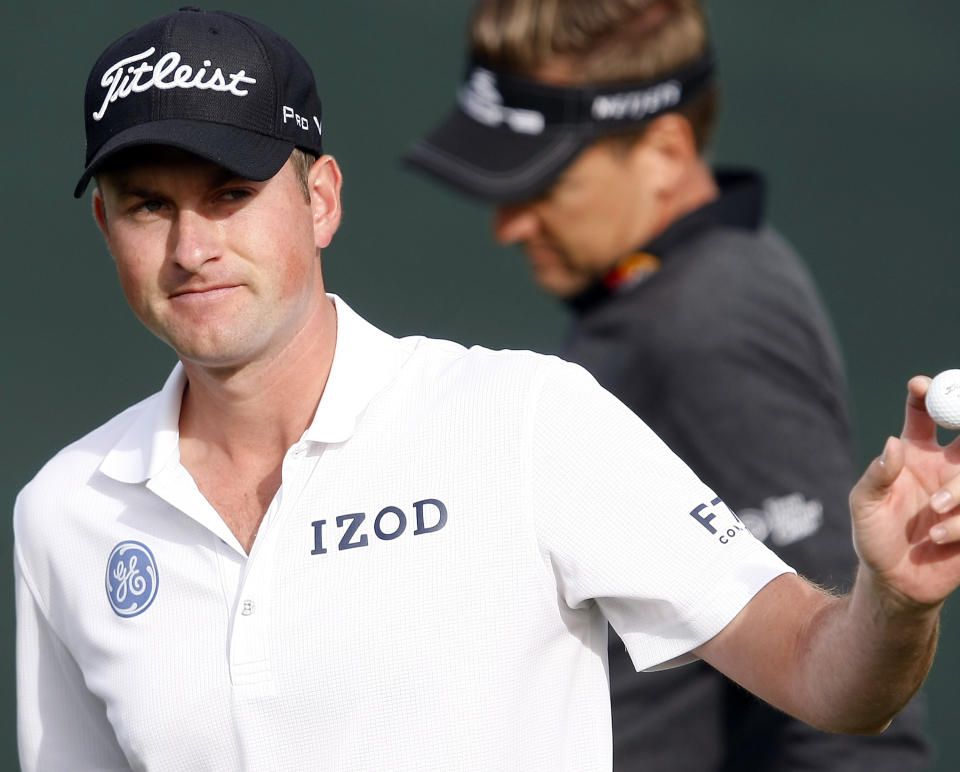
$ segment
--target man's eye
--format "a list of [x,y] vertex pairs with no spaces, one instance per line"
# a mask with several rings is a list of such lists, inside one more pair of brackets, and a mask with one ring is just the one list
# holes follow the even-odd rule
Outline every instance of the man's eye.
[[251,193],[247,190],[243,189],[226,189],[221,195],[225,200],[234,201],[238,201],[247,198]]
[[138,204],[135,208],[142,211],[153,212],[160,210],[163,206],[162,202],[155,200],[145,200]]

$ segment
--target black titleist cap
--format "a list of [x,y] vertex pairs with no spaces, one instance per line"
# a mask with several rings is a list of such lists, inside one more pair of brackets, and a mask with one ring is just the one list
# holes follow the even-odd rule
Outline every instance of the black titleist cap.
[[185,8],[155,19],[115,41],[99,57],[88,78],[85,96],[86,166],[73,195],[81,197],[91,177],[113,154],[131,147],[153,144],[172,146],[201,156],[240,176],[254,180],[267,180],[281,168],[295,147],[321,155],[321,106],[311,69],[299,52],[286,40],[258,22],[232,13]]
[[684,104],[714,81],[714,59],[709,48],[694,62],[652,81],[557,86],[500,72],[472,60],[464,83],[458,92],[457,105],[440,124],[405,155],[406,161],[467,193],[486,200],[503,201],[522,199],[541,193],[584,147],[599,137],[633,127]]

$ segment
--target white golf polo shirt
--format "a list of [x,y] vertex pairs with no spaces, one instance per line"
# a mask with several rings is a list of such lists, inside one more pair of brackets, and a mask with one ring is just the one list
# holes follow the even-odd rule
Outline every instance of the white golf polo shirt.
[[765,582],[790,569],[749,535],[734,515],[628,410],[579,367],[528,352],[497,352],[418,337],[395,339],[369,325],[337,298],[338,332],[334,364],[313,421],[283,460],[281,487],[266,514],[249,557],[178,461],[178,416],[185,375],[178,365],[162,389],[56,455],[19,495],[15,511],[18,642],[19,732],[23,769],[116,770],[606,770],[611,766],[611,735],[606,663],[606,620],[615,625],[640,670],[678,659],[719,632]]

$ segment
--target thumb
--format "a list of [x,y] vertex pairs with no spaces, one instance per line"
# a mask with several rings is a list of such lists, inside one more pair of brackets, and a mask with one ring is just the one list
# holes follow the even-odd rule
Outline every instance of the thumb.
[[904,466],[904,451],[901,441],[895,437],[888,437],[881,455],[872,461],[851,491],[850,498],[851,511],[855,519],[864,509],[868,509],[883,502]]

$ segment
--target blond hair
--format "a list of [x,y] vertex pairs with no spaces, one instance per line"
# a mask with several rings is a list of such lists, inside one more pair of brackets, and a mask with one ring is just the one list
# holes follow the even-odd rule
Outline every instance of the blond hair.
[[310,198],[309,183],[308,179],[309,171],[317,157],[299,148],[294,148],[291,154],[290,159],[299,187],[307,202],[310,203]]

